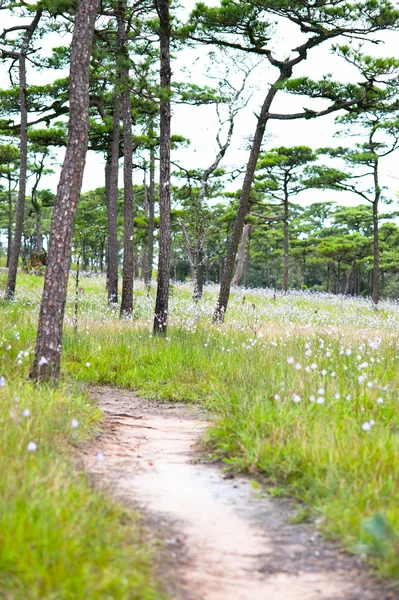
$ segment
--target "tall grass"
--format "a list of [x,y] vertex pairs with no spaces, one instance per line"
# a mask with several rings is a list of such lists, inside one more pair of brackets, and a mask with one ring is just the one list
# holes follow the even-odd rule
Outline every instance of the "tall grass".
[[[216,299],[214,288],[207,289],[203,302],[193,305],[188,287],[175,285],[171,302],[170,325],[167,339],[152,338],[151,333],[153,298],[148,298],[140,285],[136,293],[135,320],[122,322],[106,305],[102,280],[93,278],[83,282],[79,331],[75,333],[67,323],[65,332],[64,377],[87,383],[111,384],[136,389],[145,396],[178,401],[203,401],[211,410],[215,417],[209,432],[209,442],[213,453],[224,459],[230,467],[266,475],[275,486],[273,493],[289,493],[308,503],[318,524],[328,535],[339,538],[349,550],[367,555],[384,576],[399,577],[399,509],[397,501],[399,491],[398,346],[399,308],[396,303],[384,302],[377,311],[365,301],[304,293],[294,293],[274,299],[272,293],[258,290],[234,293],[225,326],[211,326],[211,314]],[[38,296],[27,277],[25,289],[15,303],[2,309],[7,326],[0,342],[0,351],[9,356],[8,369],[15,378],[25,376],[31,357],[20,357],[21,348],[32,348]],[[25,308],[21,322],[21,307]]]
[[0,307],[0,598],[7,600],[74,600],[78,599],[103,600],[158,600],[162,596],[156,586],[150,566],[152,552],[143,538],[140,524],[134,512],[124,510],[109,497],[94,491],[76,467],[74,447],[89,440],[101,428],[101,412],[77,386],[64,381],[57,390],[30,383],[26,377],[32,357],[37,304],[28,304],[32,290],[27,290],[24,300]]

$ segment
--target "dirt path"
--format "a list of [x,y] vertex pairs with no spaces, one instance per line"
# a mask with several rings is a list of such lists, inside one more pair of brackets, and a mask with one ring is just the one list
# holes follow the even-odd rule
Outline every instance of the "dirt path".
[[165,563],[162,574],[165,580],[165,589],[177,600],[385,600],[399,598],[391,592],[385,591],[369,580],[356,559],[338,551],[334,545],[323,542],[319,534],[306,525],[291,525],[288,520],[292,511],[287,500],[260,497],[245,477],[228,479],[218,466],[199,463],[195,445],[207,426],[206,415],[198,409],[172,404],[163,404],[139,399],[133,394],[103,387],[92,392],[108,416],[104,432],[84,458],[86,470],[95,477],[97,484],[108,486],[117,498],[140,508],[150,525],[164,541]]

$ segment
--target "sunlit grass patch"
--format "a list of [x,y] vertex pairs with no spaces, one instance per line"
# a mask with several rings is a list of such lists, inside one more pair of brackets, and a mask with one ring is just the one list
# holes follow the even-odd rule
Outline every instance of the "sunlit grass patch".
[[[279,489],[304,500],[325,532],[341,539],[350,550],[368,555],[383,575],[399,577],[399,511],[397,504],[399,489],[399,426],[398,409],[399,387],[398,355],[399,307],[395,302],[382,302],[377,310],[366,300],[297,292],[282,295],[270,290],[233,290],[225,325],[212,325],[212,316],[217,296],[217,286],[206,286],[202,302],[192,303],[190,285],[174,285],[170,304],[170,324],[166,339],[152,336],[154,289],[149,298],[142,283],[135,283],[135,317],[129,321],[120,320],[118,307],[108,307],[104,290],[104,278],[92,277],[83,280],[77,333],[71,326],[74,307],[74,295],[71,287],[68,299],[63,362],[63,378],[91,384],[108,384],[135,389],[144,396],[175,401],[200,401],[206,404],[215,416],[209,435],[213,453],[224,459],[231,467],[265,474]],[[0,356],[3,372],[18,381],[27,375],[32,358],[40,286],[24,276],[15,302],[0,307],[0,317],[3,327],[0,337]]]

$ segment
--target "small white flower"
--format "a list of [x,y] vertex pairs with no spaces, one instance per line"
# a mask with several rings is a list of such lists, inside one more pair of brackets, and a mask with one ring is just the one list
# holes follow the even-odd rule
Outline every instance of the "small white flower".
[[316,399],[314,395],[311,395],[309,399],[311,402],[315,402]]
[[373,420],[371,420],[369,421],[370,425],[371,426],[375,425],[375,421]]
[[312,352],[309,348],[307,351],[306,349],[305,355],[307,356],[311,356]]
[[316,363],[312,363],[310,366],[310,367],[312,370],[316,370],[317,369],[317,365]]
[[352,397],[351,394],[348,394],[346,397],[347,400],[351,400]]
[[305,369],[306,372],[309,373],[311,372],[311,370],[309,366],[306,366]]
[[279,394],[275,394],[274,397],[275,400],[280,400],[280,395]]
[[364,375],[362,375],[358,377],[358,380],[359,384],[365,383],[364,382],[366,378]]
[[321,372],[321,375],[324,376],[328,373],[327,372],[324,368]]
[[340,394],[338,393],[336,393],[334,397],[335,397],[336,400],[339,400],[340,398]]
[[317,404],[323,404],[325,402],[325,398],[323,396],[319,396],[317,399]]
[[71,422],[71,428],[77,428],[79,425],[79,421],[75,418],[73,418]]
[[384,401],[383,398],[379,397],[378,399],[377,397],[377,403],[379,404],[383,404]]
[[261,332],[258,332],[257,337],[259,338],[263,338],[264,336],[265,335]]
[[296,363],[295,365],[295,369],[298,370],[299,370],[303,367],[302,366],[300,363]]
[[29,417],[30,415],[31,414],[29,409],[24,409],[23,413],[22,414],[23,417]]
[[294,394],[293,396],[293,400],[296,404],[297,403],[301,402],[301,398],[298,394]]
[[31,452],[32,452],[36,451],[37,447],[37,444],[35,442],[31,441],[30,441],[27,446],[27,450]]
[[369,431],[371,428],[371,426],[369,422],[365,422],[362,426],[362,430],[367,431]]
[[292,357],[288,357],[287,359],[287,363],[289,364],[293,364],[294,362],[294,358]]
[[320,395],[324,395],[325,393],[325,389],[322,387],[318,389],[318,394]]
[[44,357],[41,357],[38,363],[38,366],[41,366],[45,364],[48,364],[48,360]]
[[91,365],[91,363],[90,362],[86,362],[86,365],[85,365],[88,369]]
[[348,349],[346,349],[345,353],[348,357],[349,356],[352,354],[352,351],[349,347]]
[[372,382],[368,382],[367,385],[367,387],[372,388],[373,387],[373,383]]
[[5,380],[4,376],[1,376],[0,379],[0,387],[4,387],[5,385]]
[[326,354],[326,357],[329,358],[330,358],[332,354],[331,353],[329,350]]

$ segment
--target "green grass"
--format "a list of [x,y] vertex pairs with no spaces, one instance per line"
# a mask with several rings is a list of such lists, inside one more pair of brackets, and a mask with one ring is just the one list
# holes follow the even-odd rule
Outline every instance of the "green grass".
[[126,511],[109,497],[94,490],[76,467],[76,448],[100,431],[102,415],[95,405],[77,385],[64,380],[57,390],[29,383],[26,377],[32,357],[36,306],[30,306],[26,297],[22,303],[3,305],[0,310],[0,377],[5,377],[0,388],[0,599],[5,600],[158,600],[163,597],[156,585],[151,567],[153,548],[143,538],[142,527],[135,512]]
[[[273,300],[272,294],[256,291],[234,292],[225,326],[210,325],[216,290],[207,288],[203,302],[194,308],[187,288],[174,287],[170,315],[171,324],[167,340],[150,336],[153,298],[148,299],[140,286],[136,292],[136,320],[128,322],[118,320],[116,311],[107,309],[102,280],[88,279],[83,281],[79,330],[76,334],[70,326],[72,295],[67,306],[63,367],[66,380],[134,388],[144,396],[170,400],[206,403],[215,417],[208,436],[211,451],[233,468],[266,475],[278,494],[288,493],[307,503],[298,520],[314,518],[327,535],[339,539],[348,550],[365,554],[383,576],[399,578],[399,423],[398,400],[399,383],[398,354],[399,306],[385,301],[377,312],[365,301],[293,293]],[[33,356],[18,358],[20,351],[33,349],[40,281],[27,277],[21,279],[21,292],[15,303],[0,308],[4,334],[0,338],[0,358],[7,357],[7,373],[17,381],[23,381]],[[89,415],[95,414],[94,406],[89,408]]]

